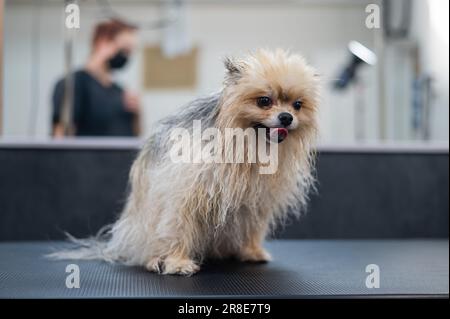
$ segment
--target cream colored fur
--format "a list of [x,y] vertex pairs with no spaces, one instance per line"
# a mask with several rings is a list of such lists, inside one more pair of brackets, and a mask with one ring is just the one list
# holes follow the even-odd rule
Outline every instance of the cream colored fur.
[[[262,246],[264,238],[279,223],[284,221],[288,213],[298,214],[304,210],[308,193],[313,184],[314,144],[317,131],[316,118],[318,98],[318,81],[313,69],[298,55],[279,50],[273,52],[262,50],[241,59],[226,61],[227,74],[215,108],[209,116],[212,124],[221,130],[230,127],[246,128],[271,117],[277,112],[288,111],[295,115],[297,126],[279,146],[278,172],[271,175],[258,174],[258,163],[224,164],[199,164],[173,163],[168,155],[166,144],[152,135],[133,164],[130,174],[131,191],[124,210],[117,222],[107,231],[108,239],[74,240],[83,247],[79,249],[54,253],[53,257],[62,258],[101,259],[133,265],[144,265],[148,270],[166,274],[192,274],[199,270],[204,257],[224,258],[233,256],[245,261],[261,262],[270,260],[270,255]],[[262,109],[255,105],[255,100],[258,96],[271,94],[275,104],[269,109]],[[298,111],[292,109],[292,102],[295,98],[303,101],[302,109]],[[228,145],[225,151],[234,146]],[[154,150],[156,144],[159,151]]]

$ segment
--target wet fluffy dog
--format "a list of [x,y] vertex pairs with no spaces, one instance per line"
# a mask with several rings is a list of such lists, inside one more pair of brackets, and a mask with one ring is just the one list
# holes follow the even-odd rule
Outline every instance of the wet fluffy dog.
[[[305,205],[308,191],[312,185],[313,145],[316,133],[316,111],[318,96],[318,84],[313,70],[299,55],[278,51],[272,52],[261,50],[242,59],[224,61],[227,71],[223,89],[217,94],[193,101],[178,113],[164,120],[156,132],[149,138],[132,167],[130,175],[131,191],[125,208],[118,221],[108,228],[97,238],[85,240],[74,240],[82,246],[78,249],[54,253],[53,257],[67,259],[100,259],[144,266],[149,270],[165,274],[180,274],[189,275],[197,272],[204,257],[235,257],[243,261],[261,262],[270,260],[270,254],[263,248],[262,243],[267,233],[290,212],[300,212]],[[181,127],[191,129],[194,120],[201,120],[204,128],[212,127],[222,130],[226,128],[255,128],[267,134],[269,141],[275,131],[278,143],[278,170],[273,174],[265,175],[257,173],[258,163],[224,163],[182,164],[173,162],[170,157],[170,130]]]

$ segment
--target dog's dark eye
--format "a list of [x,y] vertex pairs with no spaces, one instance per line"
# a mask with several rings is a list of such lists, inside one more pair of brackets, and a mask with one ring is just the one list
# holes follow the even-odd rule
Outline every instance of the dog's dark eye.
[[258,97],[257,100],[257,106],[260,107],[268,107],[272,105],[272,99],[270,97],[264,96],[262,97]]
[[303,104],[302,101],[298,101],[300,100],[296,101],[293,103],[293,108],[297,110],[300,110]]

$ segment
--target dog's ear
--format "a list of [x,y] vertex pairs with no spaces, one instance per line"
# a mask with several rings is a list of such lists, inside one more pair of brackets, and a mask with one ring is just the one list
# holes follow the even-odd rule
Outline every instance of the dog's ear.
[[241,73],[241,69],[238,62],[234,59],[230,57],[227,57],[224,59],[224,63],[225,67],[229,74],[236,74]]
[[224,60],[224,65],[227,71],[226,78],[226,83],[233,84],[231,83],[236,83],[242,76],[244,68],[242,64],[238,61],[232,58],[228,57],[227,56]]

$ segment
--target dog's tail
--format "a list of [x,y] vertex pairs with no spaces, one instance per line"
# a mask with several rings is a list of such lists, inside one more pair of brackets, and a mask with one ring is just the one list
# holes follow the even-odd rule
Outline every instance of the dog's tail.
[[55,251],[44,256],[54,260],[102,260],[110,262],[114,262],[116,258],[106,251],[109,239],[111,237],[112,223],[111,225],[107,225],[101,228],[95,236],[84,239],[80,239],[73,237],[70,233],[65,233],[69,242],[75,246],[67,249],[55,249]]

